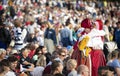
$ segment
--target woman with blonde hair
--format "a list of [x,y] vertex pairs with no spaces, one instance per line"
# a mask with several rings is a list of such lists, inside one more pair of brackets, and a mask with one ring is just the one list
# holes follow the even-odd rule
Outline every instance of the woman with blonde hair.
[[46,57],[43,55],[41,55],[38,60],[36,64],[36,66],[32,72],[30,73],[34,76],[42,76],[43,70],[44,72],[44,68],[46,65]]
[[6,50],[1,48],[0,49],[0,61],[1,61],[5,58],[6,54]]
[[41,55],[36,64],[36,66],[40,66],[45,67],[46,65],[46,57],[43,55]]
[[50,51],[51,55],[52,53],[55,49],[55,45],[57,44],[56,35],[56,33],[54,29],[53,28],[53,24],[52,26],[50,22],[46,22],[47,28],[45,31],[44,35],[45,41],[44,42],[46,43],[44,43],[49,53]]
[[77,63],[75,59],[69,59],[67,62],[67,68],[70,72],[70,74],[69,72],[67,76],[77,76],[77,71],[75,70],[77,65]]

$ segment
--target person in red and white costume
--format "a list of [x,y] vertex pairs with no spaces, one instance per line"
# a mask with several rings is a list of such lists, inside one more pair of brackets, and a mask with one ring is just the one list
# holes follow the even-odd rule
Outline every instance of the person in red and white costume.
[[91,46],[92,51],[90,53],[92,65],[92,76],[98,76],[98,68],[101,66],[105,66],[106,64],[105,56],[104,55],[103,50],[104,40],[103,42],[103,37],[105,34],[105,32],[101,29],[103,29],[103,25],[101,20],[96,20],[93,25],[94,27],[88,35],[91,36],[92,40],[91,41],[92,44],[90,44]]
[[104,34],[106,33],[102,30],[102,26],[101,24],[103,23],[100,23],[100,20],[96,20],[93,24],[90,19],[86,19],[82,21],[81,26],[83,29],[81,33],[80,31],[80,35],[78,43],[76,44],[76,48],[74,48],[75,50],[72,55],[72,58],[76,59],[79,67],[80,64],[84,64],[88,66],[90,71],[90,75],[93,76],[97,76],[97,71],[99,70],[97,70],[99,66],[105,66],[106,64],[104,54],[102,50],[103,50],[103,43],[102,36],[106,35]]
[[[84,19],[81,23],[81,28],[78,29],[77,34],[77,35],[79,38],[75,44],[73,48],[74,50],[71,57],[72,59],[76,59],[77,61],[77,66],[81,65],[82,64],[87,65],[90,71],[91,67],[91,60],[89,55],[87,56],[85,56],[85,52],[83,50],[79,49],[78,44],[79,46],[79,42],[80,44],[83,39],[84,39],[85,35],[86,35],[90,32],[92,24],[91,26],[90,22],[90,19]],[[84,43],[84,40],[81,45],[86,45],[86,43]]]

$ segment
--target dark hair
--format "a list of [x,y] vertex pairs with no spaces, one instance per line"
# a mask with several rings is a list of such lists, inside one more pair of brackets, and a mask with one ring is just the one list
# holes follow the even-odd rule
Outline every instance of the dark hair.
[[17,61],[18,61],[18,58],[14,56],[10,56],[9,55],[8,60],[10,63]]
[[40,46],[39,47],[41,50],[46,47],[44,46]]
[[70,23],[70,18],[68,18],[66,22],[66,26],[67,26],[72,23]]
[[21,25],[21,21],[19,19],[15,19],[14,22],[15,27],[20,27]]
[[2,16],[4,14],[5,10],[6,9],[2,9],[1,11],[0,9],[0,16]]
[[119,21],[115,24],[119,25],[120,23],[120,21]]
[[108,76],[107,73],[109,72],[105,72],[103,75],[102,70],[106,71],[104,70],[108,71],[106,70],[112,71],[115,75],[116,73],[115,68],[111,66],[102,66],[98,68],[98,76]]
[[64,74],[58,73],[53,76],[66,76]]
[[[118,58],[120,58],[120,52],[118,54]],[[120,51],[120,50],[117,50],[119,51]]]
[[25,51],[26,49],[30,49],[31,45],[32,44],[28,44],[23,48],[21,49],[21,53]]
[[7,59],[3,59],[0,63],[0,73],[2,73],[6,70],[4,70],[4,66],[5,66],[9,67],[10,65],[8,60]]
[[42,75],[45,76],[54,76],[51,74],[44,74],[46,75]]
[[64,47],[58,50],[58,54],[61,55],[61,53],[67,53],[63,50],[66,49]]
[[110,22],[109,20],[105,20],[105,25]]
[[57,66],[58,68],[61,62],[56,60],[55,60],[52,62],[51,69],[53,73],[57,68]]
[[46,47],[44,46],[39,46],[36,50],[35,54],[38,55],[39,51],[40,51],[44,48]]
[[32,43],[30,46],[30,50],[35,50],[35,44]]
[[35,55],[38,55],[40,50],[41,50],[40,47],[38,47],[35,52]]
[[1,62],[0,63],[0,74],[4,72],[4,68]]
[[3,22],[2,18],[0,16],[0,26],[3,26],[4,25]]
[[118,56],[118,52],[119,54],[118,50],[113,51],[111,52],[111,56],[112,58]]
[[109,70],[109,67],[107,66],[100,66],[98,69],[98,76],[107,76],[107,73],[102,74],[102,70]]

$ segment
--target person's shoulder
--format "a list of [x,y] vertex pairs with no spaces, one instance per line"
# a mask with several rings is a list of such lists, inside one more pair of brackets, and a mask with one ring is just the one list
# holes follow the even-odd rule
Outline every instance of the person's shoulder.
[[114,59],[113,62],[118,62],[118,59]]
[[45,68],[41,66],[36,66],[38,67],[34,67],[39,70],[44,70]]
[[118,59],[114,59],[111,64],[112,66],[116,66],[119,62],[119,60]]
[[115,59],[111,64],[111,66],[115,68],[118,67],[120,68],[120,63],[118,59]]
[[112,66],[111,65],[113,61],[111,60],[110,59],[107,63],[108,66]]
[[78,71],[74,70],[70,73],[77,74],[77,72]]
[[48,52],[44,55],[50,55],[52,54]]
[[107,28],[107,26],[105,25],[103,25],[103,28]]
[[70,76],[77,76],[77,71],[75,70],[73,71],[72,71],[67,75]]

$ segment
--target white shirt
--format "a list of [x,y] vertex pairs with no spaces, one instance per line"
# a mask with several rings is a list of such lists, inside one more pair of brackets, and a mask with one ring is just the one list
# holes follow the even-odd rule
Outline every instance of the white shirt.
[[37,28],[37,24],[35,22],[33,25],[29,25],[27,28],[27,29],[30,34],[34,34],[35,32],[35,28]]
[[90,39],[87,45],[88,46],[93,47],[95,49],[103,49],[103,42],[101,36],[104,36],[105,34],[106,33],[102,30],[92,29],[90,33],[88,35]]
[[7,76],[16,76],[14,72],[13,71],[9,71],[4,75]]
[[77,76],[81,76],[79,73]]
[[104,41],[110,41],[109,36],[109,31],[108,26],[104,25],[103,28],[104,32],[105,30],[106,35],[105,38],[108,39]]
[[86,34],[80,37],[79,40],[80,42],[84,37],[88,36],[89,38],[89,40],[87,44],[88,47],[92,47],[94,49],[103,49],[103,42],[101,38],[101,36],[104,36],[105,34],[106,33],[102,30],[92,29],[89,34]]
[[34,76],[42,76],[43,70],[44,72],[44,67],[40,66],[36,66],[38,67],[35,67],[33,71],[30,73]]
[[44,46],[44,31],[42,31],[40,30],[37,37],[37,40],[41,46]]

